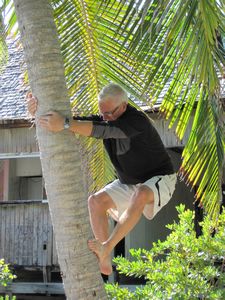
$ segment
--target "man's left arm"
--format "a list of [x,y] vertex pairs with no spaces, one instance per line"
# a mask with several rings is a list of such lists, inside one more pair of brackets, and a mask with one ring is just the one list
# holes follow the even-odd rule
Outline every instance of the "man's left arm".
[[125,119],[121,118],[113,121],[103,122],[98,122],[94,121],[93,123],[93,127],[92,136],[98,138],[106,139],[111,138],[119,139],[130,138],[139,134],[144,130],[139,125],[139,120],[135,119]]

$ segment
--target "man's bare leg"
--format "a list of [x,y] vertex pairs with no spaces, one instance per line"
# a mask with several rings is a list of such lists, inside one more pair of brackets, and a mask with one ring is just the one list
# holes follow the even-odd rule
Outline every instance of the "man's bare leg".
[[151,189],[146,186],[141,186],[138,190],[132,197],[130,206],[126,209],[119,219],[119,220],[112,233],[110,236],[104,243],[99,240],[89,240],[88,243],[90,249],[99,257],[100,263],[100,267],[106,258],[110,256],[111,252],[118,242],[130,232],[139,220],[143,212],[144,208],[146,204],[150,204],[152,207],[152,211],[153,213],[154,195]]
[[[115,205],[110,196],[105,192],[99,192],[89,197],[91,198],[88,199],[89,213],[91,226],[96,240],[100,244],[108,240],[109,236],[109,226],[108,221],[107,210],[111,208],[115,208]],[[99,259],[99,262],[101,273],[108,275],[112,273],[111,255],[105,256],[102,259],[102,256],[95,252]]]

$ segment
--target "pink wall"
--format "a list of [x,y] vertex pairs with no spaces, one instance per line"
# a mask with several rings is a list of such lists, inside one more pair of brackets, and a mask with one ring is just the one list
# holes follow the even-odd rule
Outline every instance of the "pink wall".
[[7,201],[8,199],[8,186],[9,168],[9,160],[3,160],[0,166],[0,201]]

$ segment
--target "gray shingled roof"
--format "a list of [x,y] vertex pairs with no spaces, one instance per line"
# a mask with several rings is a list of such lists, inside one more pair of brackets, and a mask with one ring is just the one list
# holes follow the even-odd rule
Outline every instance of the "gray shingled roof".
[[27,113],[24,100],[25,95],[28,89],[28,86],[24,84],[24,71],[26,67],[24,61],[22,48],[18,42],[9,38],[7,41],[9,54],[9,59],[7,64],[4,70],[0,75],[0,120],[6,120],[27,119]]

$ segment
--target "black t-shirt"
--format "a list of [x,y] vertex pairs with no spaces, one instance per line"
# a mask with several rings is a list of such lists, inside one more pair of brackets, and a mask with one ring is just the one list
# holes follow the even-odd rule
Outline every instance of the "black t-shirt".
[[97,116],[97,115],[85,118],[75,118],[82,120],[93,120],[93,130],[91,136],[103,139],[104,145],[115,168],[120,182],[126,184],[133,184],[142,183],[154,176],[159,175],[166,175],[174,173],[173,167],[169,156],[163,144],[159,135],[149,119],[143,112],[139,111],[128,104],[126,111],[115,121],[104,121],[101,116]]

